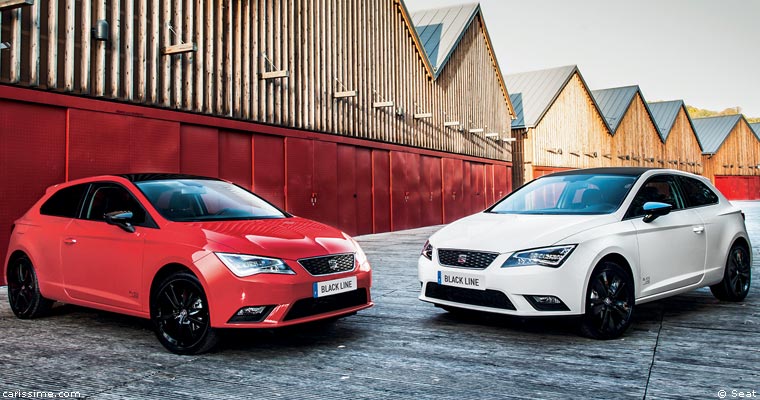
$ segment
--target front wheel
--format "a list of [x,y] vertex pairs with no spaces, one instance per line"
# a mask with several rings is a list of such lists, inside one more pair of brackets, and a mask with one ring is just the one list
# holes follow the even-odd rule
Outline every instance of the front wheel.
[[735,243],[730,249],[722,281],[714,285],[710,286],[711,291],[717,299],[727,301],[742,301],[747,295],[749,291],[751,279],[751,271],[750,258],[747,249],[743,246]]
[[27,256],[22,256],[12,260],[9,265],[7,273],[8,283],[8,299],[13,312],[19,319],[31,319],[41,317],[47,314],[52,307],[53,301],[43,297],[40,291],[38,279],[31,261]]
[[186,272],[179,272],[168,277],[161,283],[153,294],[151,300],[151,317],[158,339],[165,348],[176,354],[199,354],[211,350],[218,341],[217,332],[211,327],[208,303],[202,286],[197,278],[193,274]]
[[581,331],[587,336],[598,339],[613,339],[622,335],[627,329],[631,323],[635,300],[635,294],[633,282],[629,273],[621,266],[613,262],[602,262],[593,272],[590,278],[586,296],[586,310],[582,320]]

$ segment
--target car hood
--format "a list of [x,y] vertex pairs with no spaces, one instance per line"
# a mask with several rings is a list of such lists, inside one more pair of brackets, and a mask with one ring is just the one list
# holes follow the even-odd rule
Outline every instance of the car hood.
[[217,243],[223,246],[218,250],[225,251],[232,250],[239,253],[290,259],[296,259],[340,253],[352,253],[356,251],[353,241],[345,234],[339,230],[317,222],[297,217],[287,218],[235,221],[204,222],[191,223],[190,227],[200,229],[209,243]]
[[507,253],[520,250],[553,245],[572,235],[582,231],[595,228],[616,221],[611,215],[544,215],[480,213],[459,220],[443,228],[431,237],[430,241],[433,246],[439,248],[466,249],[503,253]]

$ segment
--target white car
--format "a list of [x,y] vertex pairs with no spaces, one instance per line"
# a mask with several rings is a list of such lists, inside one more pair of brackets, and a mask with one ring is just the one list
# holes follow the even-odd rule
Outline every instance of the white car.
[[744,222],[744,214],[730,203],[703,177],[674,170],[637,168],[597,168],[562,172],[542,177],[525,185],[483,212],[459,220],[434,233],[424,247],[417,266],[422,287],[419,298],[450,311],[473,310],[521,316],[549,316],[582,315],[581,329],[584,334],[598,339],[611,339],[619,336],[629,327],[634,306],[705,286],[720,300],[742,301],[749,291],[751,276],[751,246]]

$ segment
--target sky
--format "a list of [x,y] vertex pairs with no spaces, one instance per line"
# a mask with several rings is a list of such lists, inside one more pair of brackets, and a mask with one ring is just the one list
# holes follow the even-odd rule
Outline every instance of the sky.
[[[480,4],[499,64],[504,75],[521,72],[575,64],[592,90],[632,85],[639,85],[647,102],[683,99],[688,105],[718,111],[739,106],[747,117],[760,118],[760,0],[482,0]],[[410,12],[473,2],[458,0],[404,0]]]

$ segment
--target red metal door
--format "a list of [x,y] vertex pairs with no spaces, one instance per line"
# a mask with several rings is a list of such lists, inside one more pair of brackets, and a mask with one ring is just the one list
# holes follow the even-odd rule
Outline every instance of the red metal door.
[[[495,200],[495,174],[494,170],[495,166],[492,164],[485,164],[485,203],[487,207],[493,204]],[[498,168],[498,166],[495,167]]]
[[494,168],[494,190],[495,200],[494,202],[498,201],[509,193],[509,181],[511,177],[511,171],[509,171],[507,167],[496,165]]
[[463,199],[463,206],[459,214],[459,218],[472,214],[472,208],[473,210],[472,201],[473,196],[472,179],[472,167],[471,162],[467,161],[463,161],[462,165]]
[[407,175],[407,171],[408,167],[406,154],[401,152],[391,151],[390,154],[391,176],[391,229],[395,231],[409,228],[409,209],[408,204],[413,194],[408,190]]
[[338,145],[337,147],[338,197],[339,205],[338,222],[337,227],[350,235],[356,235],[358,230],[357,227],[357,196],[356,149],[354,146],[346,145]]
[[408,210],[406,214],[406,229],[416,228],[422,226],[423,186],[420,173],[421,165],[421,155],[416,153],[404,153],[406,160],[406,183],[405,192],[409,193],[409,197],[406,203]]
[[[48,186],[65,181],[65,166],[66,110],[58,108],[4,101],[0,100],[0,185],[2,192],[2,207],[0,207],[0,260],[4,260],[9,238],[11,224],[25,212],[44,194]],[[4,284],[4,274],[0,274],[0,285]]]
[[178,172],[180,168],[180,123],[129,116],[80,110],[69,109],[69,179],[101,174],[114,173],[147,172]]
[[485,164],[472,162],[471,165],[471,209],[470,213],[474,213],[482,211],[486,206],[485,183]]
[[421,158],[420,180],[421,178],[420,186],[423,190],[421,194],[421,226],[425,226],[438,225],[442,223],[442,184],[441,159],[436,157],[426,156],[422,155]]
[[253,173],[254,191],[261,196],[281,208],[285,209],[285,158],[284,139],[280,137],[255,134],[253,137]]
[[454,221],[462,215],[463,201],[463,178],[462,180],[463,169],[462,160],[443,158],[442,162],[443,176],[442,174],[443,192],[443,214],[444,218],[443,223],[449,223]]
[[760,176],[753,176],[752,179],[750,189],[750,198],[753,200],[760,200]]
[[333,142],[325,142],[315,140],[313,161],[314,165],[314,180],[313,184],[315,196],[315,205],[314,210],[316,214],[311,218],[335,227],[338,223],[339,202],[338,193],[337,162],[337,144]]
[[355,170],[356,218],[356,234],[367,234],[373,232],[372,219],[372,206],[373,202],[372,189],[372,153],[370,149],[358,147],[355,150]]
[[228,180],[249,189],[252,187],[252,168],[253,164],[252,155],[252,136],[246,133],[230,131],[219,131],[219,174],[220,178]]
[[286,189],[286,210],[292,214],[308,218],[314,214],[312,209],[315,207],[314,200],[314,193],[312,184],[313,166],[313,140],[294,138],[285,138],[286,154],[286,180],[287,184]]
[[219,177],[219,134],[217,128],[191,125],[181,125],[180,132],[180,172],[190,174],[214,177]]
[[715,186],[725,197],[730,199],[730,185],[731,181],[729,176],[715,176]]
[[390,180],[390,155],[388,151],[382,150],[372,150],[372,204],[373,232],[377,233],[391,231],[391,203]]

